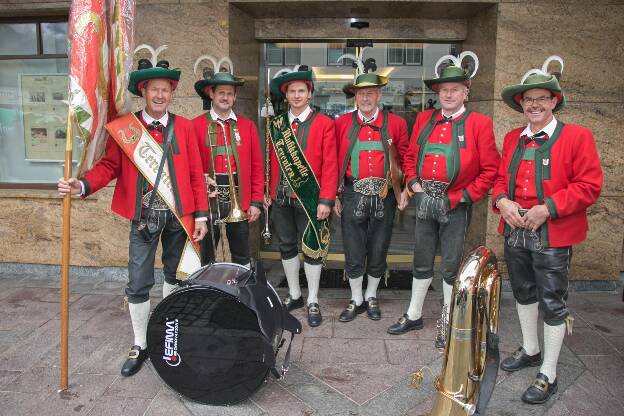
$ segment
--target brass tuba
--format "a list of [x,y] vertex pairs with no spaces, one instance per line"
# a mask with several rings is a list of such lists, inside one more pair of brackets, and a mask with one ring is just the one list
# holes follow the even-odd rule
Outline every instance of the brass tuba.
[[228,148],[227,137],[224,124],[221,121],[217,120],[215,122],[223,129],[224,144],[226,155],[229,185],[229,189],[231,205],[230,210],[226,218],[222,219],[224,223],[233,223],[245,221],[247,220],[247,216],[241,208],[238,199],[238,192],[237,194],[232,171],[230,154]]
[[437,393],[431,415],[471,415],[484,412],[495,384],[499,361],[498,346],[498,329],[501,283],[497,268],[497,259],[490,249],[480,246],[465,258],[455,281],[451,301],[444,359],[441,372],[435,382]]

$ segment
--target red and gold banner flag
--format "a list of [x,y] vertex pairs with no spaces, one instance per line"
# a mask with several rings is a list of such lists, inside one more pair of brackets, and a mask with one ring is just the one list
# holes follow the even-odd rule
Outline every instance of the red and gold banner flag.
[[135,0],[110,0],[110,33],[111,47],[110,49],[111,101],[109,109],[109,119],[113,119],[113,116],[126,114],[130,111],[131,101],[127,87],[128,87],[129,74],[132,69],[133,57],[134,33],[135,14],[136,10]]

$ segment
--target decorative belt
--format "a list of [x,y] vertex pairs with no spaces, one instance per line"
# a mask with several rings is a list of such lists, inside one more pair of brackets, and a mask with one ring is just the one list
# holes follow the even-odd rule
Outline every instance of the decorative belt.
[[[164,211],[169,210],[169,208],[164,201],[160,196],[157,193],[152,204],[152,209],[156,211]],[[142,206],[146,208],[149,207],[149,203],[153,190],[151,190],[142,196]]]
[[357,180],[353,180],[353,189],[354,191],[367,196],[378,196],[386,184],[386,178],[370,177],[365,179]]
[[[216,188],[217,192],[217,199],[219,203],[223,204],[227,204],[231,202],[230,188],[229,181],[229,175],[225,174],[216,174],[215,177],[217,184]],[[236,173],[233,173],[233,178],[235,182],[234,186],[235,192],[238,192],[237,179]]]
[[437,181],[433,180],[422,180],[422,187],[424,192],[429,196],[435,198],[441,198],[445,197],[447,188],[448,188],[449,184],[448,182]]

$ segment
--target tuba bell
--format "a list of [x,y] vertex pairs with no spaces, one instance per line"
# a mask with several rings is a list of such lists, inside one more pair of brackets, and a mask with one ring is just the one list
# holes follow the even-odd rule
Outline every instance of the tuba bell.
[[483,414],[493,390],[496,380],[499,359],[498,346],[498,329],[501,283],[497,268],[497,260],[492,251],[485,247],[478,247],[466,257],[460,269],[453,287],[442,370],[435,382],[437,393],[431,415],[464,415]]

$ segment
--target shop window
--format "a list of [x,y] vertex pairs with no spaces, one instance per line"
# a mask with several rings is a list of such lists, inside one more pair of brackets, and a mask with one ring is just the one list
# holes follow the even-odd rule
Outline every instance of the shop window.
[[292,66],[300,64],[301,58],[301,50],[298,44],[288,43],[290,44],[268,43],[266,47],[266,64],[272,66]]
[[346,47],[346,44],[342,43],[328,43],[327,46],[327,66],[352,66],[352,61],[348,59],[344,59],[338,62],[339,57],[345,54],[351,54],[355,55],[356,51],[355,47]]
[[37,184],[54,183],[62,173],[66,135],[68,77],[67,34],[67,22],[43,19],[4,23],[0,23],[0,184]]
[[388,65],[401,66],[406,65],[421,66],[423,58],[423,45],[419,43],[407,43],[405,44],[394,44],[387,48],[387,61]]

